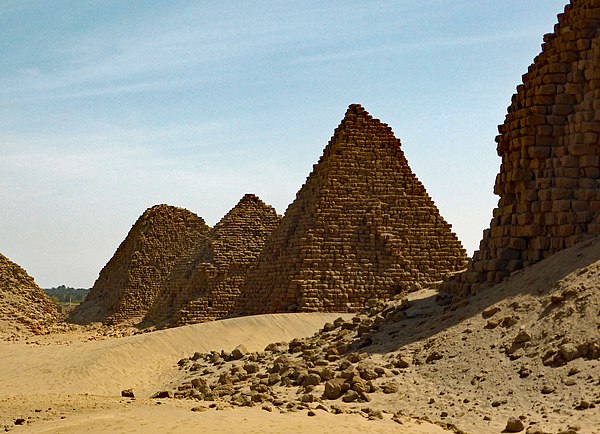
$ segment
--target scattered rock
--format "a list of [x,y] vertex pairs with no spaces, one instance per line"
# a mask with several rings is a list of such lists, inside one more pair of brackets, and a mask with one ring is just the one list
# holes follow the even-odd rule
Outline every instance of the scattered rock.
[[542,394],[550,394],[554,392],[555,390],[556,389],[552,386],[548,385],[544,385],[541,391]]
[[381,389],[384,394],[388,394],[397,393],[399,390],[399,386],[397,382],[395,381],[390,381],[392,382],[384,383],[381,388]]
[[335,400],[339,398],[348,390],[349,386],[344,380],[340,378],[336,378],[328,381],[325,383],[324,398],[331,400]]
[[121,395],[122,397],[131,398],[135,398],[134,393],[132,389],[125,389],[121,391]]
[[245,346],[241,344],[240,344],[232,351],[231,356],[234,360],[239,360],[249,353]]
[[505,430],[508,432],[513,433],[524,431],[525,427],[523,423],[519,418],[511,417],[510,417],[507,422]]
[[342,401],[348,403],[356,401],[358,398],[359,400],[359,394],[354,390],[348,390],[344,395],[342,398]]
[[519,332],[513,341],[514,344],[519,344],[527,342],[531,340],[532,338],[531,334],[525,330],[520,330]]
[[165,391],[160,391],[151,396],[152,399],[156,399],[173,398],[174,396],[172,391],[167,390]]
[[487,319],[493,316],[502,309],[498,306],[490,306],[482,311],[482,317],[485,319]]

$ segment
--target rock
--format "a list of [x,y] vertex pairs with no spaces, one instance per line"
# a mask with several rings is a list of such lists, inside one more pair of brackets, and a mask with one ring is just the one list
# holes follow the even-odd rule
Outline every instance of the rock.
[[367,383],[368,382],[363,379],[359,377],[355,376],[350,379],[351,389],[359,393],[365,393],[367,392],[369,388]]
[[231,395],[235,393],[233,386],[229,385],[219,385],[212,390],[213,394],[217,395],[219,397]]
[[269,374],[268,381],[268,385],[271,386],[276,384],[281,381],[281,376],[277,373],[271,373],[273,374]]
[[17,418],[16,420],[15,418],[14,424],[17,425],[21,425],[25,424],[26,420],[23,418]]
[[511,417],[510,417],[507,422],[505,430],[512,433],[519,432],[523,431],[525,428],[523,423],[519,418]]
[[383,393],[385,394],[389,394],[396,393],[399,391],[399,386],[397,382],[395,381],[390,381],[392,382],[384,383],[381,388]]
[[381,410],[375,410],[367,407],[361,409],[361,412],[365,413],[368,417],[369,420],[383,419],[383,414]]
[[342,401],[348,403],[356,401],[359,397],[359,393],[353,390],[348,390],[344,395],[342,398]]
[[316,416],[316,414],[313,410],[309,410],[307,413],[307,415],[311,417]]
[[370,380],[377,379],[379,376],[375,370],[373,369],[366,369],[361,371],[360,372],[360,377],[365,380]]
[[515,338],[513,342],[515,344],[519,344],[524,343],[531,340],[532,338],[531,334],[529,333],[525,330],[520,330],[520,331]]
[[301,402],[306,403],[310,403],[315,402],[316,398],[315,396],[309,393],[305,393],[307,394],[303,394],[301,398]]
[[199,352],[195,352],[193,356],[189,360],[196,361],[204,357],[204,354]]
[[428,355],[425,361],[425,363],[429,364],[434,362],[443,358],[443,354],[440,353],[436,351],[434,351]]
[[234,360],[239,360],[249,353],[249,352],[244,345],[240,344],[232,351],[231,356]]
[[199,407],[195,407],[191,408],[191,411],[194,412],[202,412],[207,411],[207,408],[205,407],[197,406]]
[[409,363],[405,357],[401,355],[399,355],[393,360],[392,365],[395,367],[401,369],[407,368],[409,367]]
[[121,395],[122,397],[131,398],[135,398],[134,393],[132,389],[125,389],[121,391]]
[[335,378],[335,371],[329,367],[325,367],[319,371],[319,374],[322,381],[327,381],[332,379]]
[[578,348],[572,343],[568,343],[561,345],[559,348],[559,352],[563,359],[567,362],[571,361],[579,357],[580,355]]
[[531,370],[525,366],[521,366],[519,370],[516,372],[518,373],[520,378],[524,378],[528,377],[531,373]]
[[309,374],[305,376],[302,382],[302,386],[307,386],[311,385],[315,386],[321,383],[321,376],[315,373],[309,373]]
[[542,394],[550,394],[554,392],[555,390],[556,389],[552,386],[548,385],[544,385],[541,391]]
[[245,371],[249,374],[253,374],[259,371],[259,365],[256,363],[245,363],[243,367]]
[[333,400],[340,398],[348,388],[348,386],[341,377],[327,381],[325,384],[324,396],[326,399]]
[[173,398],[173,392],[169,390],[164,390],[166,391],[160,391],[151,396],[152,399],[156,399]]
[[485,327],[487,329],[495,329],[499,325],[501,320],[497,318],[491,318],[493,319],[488,319],[486,324]]
[[216,382],[220,385],[233,385],[232,376],[227,372],[220,374],[218,381]]
[[487,319],[493,316],[498,312],[502,309],[501,308],[497,306],[490,306],[482,311],[482,317],[485,319]]

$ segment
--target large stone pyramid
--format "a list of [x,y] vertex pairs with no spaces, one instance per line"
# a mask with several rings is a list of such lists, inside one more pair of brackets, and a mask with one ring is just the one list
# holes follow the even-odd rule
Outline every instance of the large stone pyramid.
[[5,333],[14,334],[20,331],[32,332],[38,334],[44,332],[45,327],[56,321],[59,315],[56,306],[28,274],[25,270],[4,256],[0,253],[0,335]]
[[129,320],[139,320],[144,316],[152,304],[160,288],[176,263],[182,256],[189,255],[191,251],[208,232],[210,228],[205,224],[204,220],[188,210],[166,205],[157,205],[146,210],[138,219],[111,259],[104,267],[86,299],[69,316],[68,321],[78,323],[102,322],[106,324],[120,323]]
[[543,259],[562,249],[570,247],[589,234],[598,234],[600,228],[600,0],[572,0],[558,19],[554,33],[545,35],[541,53],[534,60],[512,100],[504,124],[499,126],[497,151],[502,160],[494,191],[500,198],[489,229],[485,230],[479,249],[475,254],[469,270],[448,286],[452,291],[463,295],[500,281],[514,271]]
[[265,204],[255,195],[247,194],[214,227],[192,255],[182,258],[165,283],[155,303],[147,316],[147,320],[152,323],[168,323],[173,326],[203,322],[224,317],[230,313],[238,298],[248,270],[255,262],[267,239],[281,220],[274,208]]
[[323,155],[287,210],[281,223],[271,237],[248,276],[237,310],[246,314],[294,311],[352,311],[364,307],[368,299],[384,297],[406,290],[412,283],[439,281],[445,274],[462,269],[466,263],[465,252],[450,226],[441,216],[423,186],[412,172],[397,139],[388,126],[373,118],[359,105],[351,105],[325,150]]

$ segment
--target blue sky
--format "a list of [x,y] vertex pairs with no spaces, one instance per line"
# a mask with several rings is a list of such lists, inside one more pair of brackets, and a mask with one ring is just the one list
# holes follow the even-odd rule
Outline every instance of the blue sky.
[[537,0],[308,1],[238,1],[2,0],[0,10],[0,252],[25,268],[43,288],[62,284],[89,288],[139,215],[153,204],[165,203],[190,209],[213,225],[246,193],[254,193],[283,213],[306,178],[351,103],[358,103],[394,129],[412,168],[468,250],[476,249],[497,202],[491,191],[500,162],[493,141],[520,78],[540,50],[543,34],[551,32],[565,1]]

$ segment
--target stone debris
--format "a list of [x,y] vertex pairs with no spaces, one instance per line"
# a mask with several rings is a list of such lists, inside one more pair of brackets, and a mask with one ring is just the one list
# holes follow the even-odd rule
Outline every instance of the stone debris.
[[147,313],[163,283],[173,268],[179,258],[189,254],[207,234],[209,229],[202,218],[187,210],[166,205],[157,205],[146,210],[133,226],[111,259],[104,267],[85,300],[68,317],[69,323],[86,324],[93,322],[102,322],[109,325],[122,323],[126,321],[138,321]]
[[18,329],[36,334],[45,334],[49,326],[54,324],[59,319],[59,313],[56,306],[52,301],[35,282],[33,278],[21,267],[0,254],[0,319],[11,322],[11,330],[4,330],[10,333],[18,333]]
[[500,198],[492,219],[490,228],[484,231],[483,238],[468,270],[446,286],[447,290],[464,295],[501,281],[517,270],[537,262],[594,234],[600,233],[600,138],[600,3],[596,0],[572,0],[559,16],[553,33],[545,35],[541,53],[534,60],[512,100],[504,124],[499,126],[500,135],[496,138],[498,155],[503,159],[493,190]]
[[[268,407],[278,412],[317,411],[321,405],[333,414],[355,413],[367,418],[378,419],[378,410],[384,410],[384,418],[390,418],[391,411],[409,417],[417,417],[460,432],[508,432],[507,419],[519,411],[528,410],[517,418],[526,427],[536,429],[596,417],[600,396],[598,369],[600,342],[598,316],[600,305],[597,289],[600,284],[600,261],[568,272],[573,257],[600,258],[600,238],[585,249],[582,244],[558,254],[542,269],[543,263],[523,271],[514,282],[499,285],[497,294],[482,292],[471,297],[472,303],[454,310],[435,301],[436,290],[425,290],[374,302],[350,319],[339,318],[326,324],[313,337],[269,344],[261,352],[242,349],[200,352],[179,361],[180,378],[170,386],[174,397],[224,405]],[[567,277],[548,282],[539,279],[554,267],[554,259],[563,265],[556,274]],[[567,292],[572,294],[559,305],[551,303],[552,295]],[[550,288],[542,294],[537,286],[525,290],[525,281]],[[485,324],[496,317],[501,319],[497,327],[490,329]],[[512,430],[518,428],[519,422],[514,422]]]
[[132,389],[125,389],[121,391],[121,396],[124,397],[129,398],[133,398],[135,397],[134,393]]
[[368,301],[420,288],[418,284],[430,284],[441,281],[446,275],[463,269],[466,265],[466,254],[451,227],[442,217],[424,187],[412,172],[401,148],[390,127],[369,115],[359,104],[350,106],[321,157],[260,254],[256,266],[249,271],[236,311],[245,314],[303,311],[348,312],[363,309]]
[[253,194],[246,194],[215,226],[195,249],[193,253],[181,259],[164,283],[154,304],[146,316],[146,321],[153,323],[167,323],[172,326],[177,326],[219,319],[230,314],[238,298],[248,270],[253,266],[266,241],[281,220],[274,208],[266,204]]
[[505,430],[506,430],[506,432],[514,433],[524,431],[525,427],[521,419],[514,417],[510,417],[507,422]]

